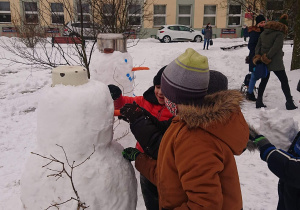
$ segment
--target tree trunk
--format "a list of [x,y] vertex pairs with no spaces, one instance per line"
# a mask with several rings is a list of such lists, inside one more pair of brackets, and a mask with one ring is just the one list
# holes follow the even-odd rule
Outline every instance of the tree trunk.
[[294,32],[294,41],[293,50],[291,66],[291,70],[299,70],[300,68],[300,14],[299,10],[300,6],[300,0],[297,0],[297,8],[298,10],[297,15],[295,19]]

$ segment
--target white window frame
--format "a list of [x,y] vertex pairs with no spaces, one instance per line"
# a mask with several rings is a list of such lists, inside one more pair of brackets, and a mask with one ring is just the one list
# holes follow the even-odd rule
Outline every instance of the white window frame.
[[[29,2],[23,1],[23,7],[25,24],[39,24],[39,19],[38,6],[38,2],[29,1],[31,2]],[[32,10],[30,11],[26,11],[25,4],[28,4],[26,3],[31,3],[36,4],[37,9],[36,11]],[[26,17],[26,15],[37,15],[37,22],[27,22]]]
[[[51,4],[50,2],[51,14],[51,23],[54,24],[58,25],[62,25],[64,24],[64,20],[63,23],[54,23],[53,21],[53,17],[52,17],[53,15],[58,16],[63,16],[63,21],[64,19],[64,7],[62,3],[60,3],[52,2]],[[63,9],[63,10],[62,12],[52,11],[52,4],[61,4]]]
[[[166,25],[166,11],[167,5],[157,4],[155,5],[154,4],[153,13],[153,25],[154,27],[158,27],[162,25]],[[155,14],[155,6],[163,6],[165,7],[165,14]],[[156,17],[163,17],[164,19],[164,23],[162,24],[155,24],[154,18]]]
[[[82,3],[82,5],[86,5],[88,6],[88,10],[87,12],[83,11],[82,16],[84,17],[88,17],[88,20],[85,20],[85,18],[83,18],[83,22],[90,22],[91,20],[91,16],[90,12],[91,8],[89,4],[87,3]],[[80,16],[81,18],[81,12],[79,10],[79,5],[77,2],[77,21],[81,21]]]
[[[130,17],[139,17],[140,19],[140,23],[136,25],[131,25],[129,22],[129,25],[134,26],[141,26],[142,24],[142,5],[140,4],[132,4],[134,5],[129,5],[128,10],[128,21]],[[132,6],[138,6],[136,5],[140,6],[140,13],[135,13],[137,12],[133,13],[130,13],[130,11],[129,7]]]
[[[241,18],[242,20],[242,6],[237,4],[230,4],[228,8],[228,23],[228,27],[232,27],[241,26],[241,20],[242,22]],[[229,13],[230,11],[230,6],[239,6],[241,7],[240,10],[241,10],[240,14],[231,14]],[[235,25],[230,25],[229,22],[229,18],[231,17],[239,17],[240,19],[240,23]]]
[[[0,15],[9,15],[11,17],[10,2],[9,1],[5,1],[0,3],[8,3],[9,5],[9,10],[0,10]],[[9,22],[0,22],[1,23],[11,23],[11,21],[7,21]]]
[[[182,5],[178,5],[178,24],[185,25],[180,23],[179,22],[179,18],[182,17],[189,17],[189,25],[186,26],[192,27],[191,26],[191,24],[192,20],[191,22],[192,14],[192,5],[188,5],[180,4]],[[179,13],[180,9],[180,6],[190,6],[190,14],[181,14]]]
[[[204,18],[207,17],[214,17],[215,19],[215,23],[210,22],[211,26],[216,26],[216,22],[217,14],[216,15],[217,11],[217,5],[204,5],[204,10],[203,15],[204,13],[203,18],[203,25],[204,25],[208,24],[204,22]],[[205,7],[207,6],[214,6],[216,10],[215,9],[216,13],[214,14],[205,14]]]

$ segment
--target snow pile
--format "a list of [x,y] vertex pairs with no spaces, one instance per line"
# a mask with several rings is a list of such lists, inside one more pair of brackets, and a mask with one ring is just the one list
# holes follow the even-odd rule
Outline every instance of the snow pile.
[[[37,146],[34,152],[50,159],[56,159],[64,163],[65,170],[71,175],[71,169],[68,163],[73,166],[83,163],[74,169],[72,175],[74,186],[80,198],[80,201],[86,203],[90,210],[111,209],[115,210],[124,209],[132,210],[136,209],[137,197],[137,182],[135,176],[134,170],[130,162],[123,158],[121,152],[123,148],[119,143],[112,141],[114,120],[113,113],[114,109],[112,100],[107,86],[100,82],[92,80],[85,84],[78,86],[68,86],[60,85],[45,88],[41,96],[37,111],[38,126],[37,127]],[[62,177],[58,176],[50,176],[54,174],[60,174],[63,168],[61,164],[39,156],[32,154],[27,161],[21,183],[21,198],[24,209],[33,210],[45,209],[51,205],[63,203],[72,197],[76,198],[71,182],[65,173],[61,173]],[[73,210],[77,209],[77,201],[72,200],[63,204],[59,205],[59,209],[66,210]]]
[[270,110],[263,110],[261,111],[260,122],[260,127],[259,129],[260,133],[267,137],[269,141],[277,147],[286,151],[290,148],[289,147],[297,134],[299,130],[298,123],[291,117],[286,117],[286,116],[285,112],[280,111],[277,109],[274,109]]
[[92,55],[92,58],[90,66],[90,78],[96,80],[103,82],[107,85],[112,84],[119,86],[122,91],[123,95],[132,96],[134,95],[133,90],[134,75],[132,71],[133,65],[133,60],[129,53],[122,53],[118,51],[113,52],[108,54],[100,52],[99,50],[95,50]]

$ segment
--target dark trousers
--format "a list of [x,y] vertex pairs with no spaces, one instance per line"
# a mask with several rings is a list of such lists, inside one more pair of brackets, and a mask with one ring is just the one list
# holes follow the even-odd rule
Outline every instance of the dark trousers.
[[147,178],[140,174],[140,180],[141,188],[145,204],[147,210],[159,210],[159,204],[157,187],[150,182]]
[[[292,98],[289,85],[287,76],[285,70],[280,70],[282,71],[273,71],[274,73],[280,81],[281,84],[281,88],[286,98],[286,100],[288,100]],[[270,76],[270,72],[267,77],[262,79],[261,80],[258,90],[258,94],[257,98],[260,99],[262,99],[263,95],[264,92]]]
[[205,49],[205,46],[207,50],[210,42],[210,39],[204,39],[204,44],[203,49]]

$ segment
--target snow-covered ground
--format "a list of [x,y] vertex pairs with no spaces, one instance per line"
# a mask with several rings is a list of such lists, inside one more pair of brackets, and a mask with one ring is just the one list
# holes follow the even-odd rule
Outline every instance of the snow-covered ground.
[[[46,70],[33,67],[25,67],[21,65],[4,65],[8,62],[1,59],[0,72],[0,170],[0,210],[21,210],[20,191],[20,179],[26,161],[36,144],[36,131],[37,125],[36,110],[39,98],[42,89],[51,84],[51,70]],[[151,70],[135,72],[135,95],[141,95],[152,83],[153,77],[161,67],[169,63],[190,47],[208,57],[210,69],[218,70],[227,76],[230,89],[240,89],[245,76],[248,72],[248,67],[245,63],[245,58],[248,53],[247,47],[243,47],[232,50],[224,51],[219,48],[245,43],[242,38],[230,39],[214,38],[214,45],[207,50],[203,50],[203,43],[188,43],[190,42],[164,44],[154,39],[141,40],[136,46],[128,42],[128,51],[132,57],[134,66],[147,66]],[[251,152],[246,151],[240,156],[236,157],[242,191],[245,210],[275,210],[277,203],[277,177],[268,170],[266,163],[261,160],[258,152]],[[264,96],[264,101],[267,106],[267,109],[256,109],[254,102],[245,101],[242,108],[246,120],[255,127],[259,129],[261,124],[260,119],[263,118],[261,133],[268,135],[280,130],[284,134],[290,133],[289,126],[300,127],[300,115],[299,109],[289,111],[285,110],[285,99],[280,87],[280,82],[272,72]],[[300,107],[300,93],[295,89],[300,78],[300,70],[290,71],[292,49],[291,45],[284,45],[284,61],[293,97],[296,105]],[[124,147],[135,146],[134,136],[130,133],[117,141]],[[114,138],[122,137],[124,130],[128,130],[128,125],[122,122],[115,130]],[[138,185],[138,199],[137,210],[145,210],[143,199]],[[5,56],[13,56],[8,52],[1,50]],[[139,180],[139,173],[135,172],[138,180]],[[264,124],[267,120],[269,124]]]

